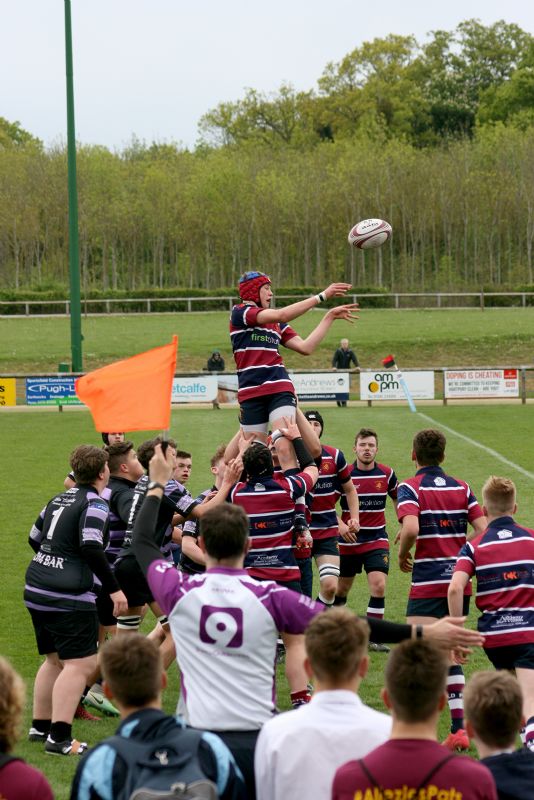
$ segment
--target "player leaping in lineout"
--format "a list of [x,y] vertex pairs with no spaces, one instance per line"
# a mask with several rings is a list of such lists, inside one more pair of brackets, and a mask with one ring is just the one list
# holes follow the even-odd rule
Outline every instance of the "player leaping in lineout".
[[304,340],[289,326],[290,322],[328,299],[345,295],[352,285],[345,283],[333,283],[320,293],[279,309],[271,309],[270,305],[273,294],[270,277],[259,271],[250,271],[241,276],[238,287],[241,303],[233,307],[230,320],[230,333],[238,377],[238,401],[240,405],[240,418],[242,430],[246,436],[254,436],[266,441],[269,427],[274,430],[283,426],[283,417],[295,417],[296,401],[295,390],[286,370],[279,352],[280,344],[304,355],[310,355],[323,339],[334,321],[340,318],[352,323],[357,317],[354,313],[358,308],[358,304],[341,305],[329,309],[318,324]]

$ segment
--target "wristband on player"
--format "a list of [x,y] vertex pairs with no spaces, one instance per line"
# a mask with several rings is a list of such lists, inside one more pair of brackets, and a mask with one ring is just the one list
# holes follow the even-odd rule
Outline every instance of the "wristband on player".
[[419,625],[415,625],[412,629],[412,638],[419,640],[423,638],[423,625],[417,624]]
[[314,464],[314,460],[305,445],[301,437],[299,437],[293,440],[293,444],[296,456],[301,470],[305,469],[305,468]]
[[324,292],[321,292],[315,296],[315,298],[318,302],[318,304],[324,303],[325,302],[327,298]]
[[271,444],[275,444],[280,438],[284,438],[285,436],[284,432],[282,430],[278,429],[274,431],[274,432],[271,436]]

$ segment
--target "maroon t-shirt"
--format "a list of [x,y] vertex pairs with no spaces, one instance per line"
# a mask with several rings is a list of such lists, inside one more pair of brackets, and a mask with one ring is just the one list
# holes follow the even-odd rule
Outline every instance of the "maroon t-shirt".
[[43,774],[33,767],[20,760],[13,760],[0,769],[0,800],[54,800],[52,789]]
[[[415,798],[419,796],[416,791],[431,770],[450,754],[442,745],[432,741],[409,739],[393,739],[376,748],[363,759],[367,768],[382,790],[382,794],[377,795],[373,790],[377,784],[371,782],[357,760],[349,762],[337,770],[333,783],[332,800],[374,800],[377,796],[384,800],[395,800],[399,798]],[[453,756],[437,770],[423,786],[428,791],[419,795],[440,800],[497,800],[496,788],[492,775],[486,767],[466,756]]]

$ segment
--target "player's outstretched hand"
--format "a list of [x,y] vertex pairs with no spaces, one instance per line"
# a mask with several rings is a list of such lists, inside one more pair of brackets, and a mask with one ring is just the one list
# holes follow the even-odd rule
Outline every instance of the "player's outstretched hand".
[[342,283],[333,283],[324,290],[323,289],[323,293],[326,297],[328,299],[333,297],[342,296],[348,292],[352,288],[352,284]]
[[284,433],[285,438],[292,440],[296,439],[301,437],[301,433],[295,420],[295,418],[283,417],[283,427],[279,429]]
[[238,458],[232,460],[227,464],[224,475],[223,483],[232,486],[239,481],[243,468],[243,464],[242,460],[239,456]]
[[352,323],[360,317],[355,312],[359,311],[359,306],[356,302],[355,304],[348,304],[336,306],[330,309],[326,312],[325,317],[334,320],[342,319]]
[[150,460],[149,465],[149,476],[151,480],[164,485],[169,481],[175,466],[175,458],[173,453],[168,447],[163,455],[161,443],[155,446],[154,454]]
[[437,621],[423,626],[423,638],[434,642],[439,646],[447,650],[480,646],[484,645],[484,636],[477,631],[471,630],[463,627],[466,617],[445,617]]
[[339,533],[343,541],[347,542],[356,543],[357,539],[356,532],[350,530],[349,526],[341,520],[339,520],[338,527]]

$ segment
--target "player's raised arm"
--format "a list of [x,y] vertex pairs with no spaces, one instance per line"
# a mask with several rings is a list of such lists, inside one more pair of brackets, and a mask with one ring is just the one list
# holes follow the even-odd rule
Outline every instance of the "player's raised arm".
[[155,534],[159,508],[166,484],[171,478],[174,468],[174,456],[171,448],[167,448],[166,453],[163,454],[161,444],[157,444],[149,464],[149,470],[150,482],[143,502],[135,520],[132,533],[132,550],[145,576],[152,562],[161,559],[161,551],[155,541]]
[[347,304],[336,306],[328,310],[319,323],[304,340],[299,336],[294,336],[287,341],[285,346],[303,355],[310,355],[317,347],[324,338],[331,326],[335,320],[342,319],[352,323],[359,317],[355,314],[359,309],[358,304]]
[[[286,323],[291,321],[302,315],[311,309],[333,297],[339,297],[345,295],[351,287],[351,284],[343,283],[333,283],[317,295],[305,299],[281,308],[274,309],[266,308],[262,309],[258,314],[256,319],[258,324],[277,323]],[[269,303],[272,296],[271,286],[263,288],[265,292],[270,292]]]

